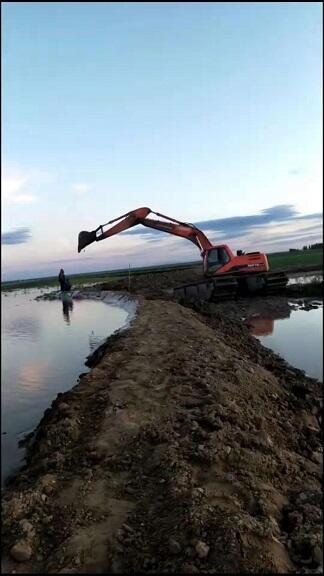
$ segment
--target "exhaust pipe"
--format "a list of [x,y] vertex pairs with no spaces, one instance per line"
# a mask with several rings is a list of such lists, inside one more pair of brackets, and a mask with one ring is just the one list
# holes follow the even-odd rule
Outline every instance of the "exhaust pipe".
[[80,254],[80,251],[88,245],[92,243],[97,240],[96,234],[96,230],[90,232],[86,231],[81,231],[78,236],[78,251]]

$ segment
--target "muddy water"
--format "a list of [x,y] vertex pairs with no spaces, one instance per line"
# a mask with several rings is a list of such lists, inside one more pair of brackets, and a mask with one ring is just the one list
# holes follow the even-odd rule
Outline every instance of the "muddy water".
[[287,314],[268,314],[259,313],[249,317],[246,321],[248,323],[251,333],[259,339],[262,344],[277,353],[288,362],[295,367],[305,371],[306,374],[323,382],[323,302],[318,302],[314,303],[314,308],[309,308],[292,302],[289,307]]
[[128,314],[124,309],[100,301],[84,300],[76,300],[63,306],[61,300],[47,301],[35,301],[35,297],[41,292],[34,289],[1,294],[2,319],[1,324],[1,374],[2,410],[1,428],[2,452],[2,486],[5,478],[19,467],[24,455],[23,450],[18,448],[18,442],[37,425],[43,414],[57,394],[67,390],[76,384],[79,374],[88,371],[84,364],[86,357],[108,336],[125,324]]
[[303,285],[310,284],[316,282],[323,282],[323,274],[320,272],[315,273],[317,274],[312,273],[306,274],[299,275],[301,274],[293,274],[289,277],[288,284],[288,285],[299,284]]

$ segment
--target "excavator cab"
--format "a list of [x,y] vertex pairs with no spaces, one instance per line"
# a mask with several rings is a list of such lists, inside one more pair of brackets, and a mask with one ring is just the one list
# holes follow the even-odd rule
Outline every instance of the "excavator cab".
[[225,246],[217,246],[209,249],[204,252],[204,272],[208,275],[212,275],[216,273],[218,269],[222,268],[226,264],[231,261],[231,254],[229,253],[229,249]]

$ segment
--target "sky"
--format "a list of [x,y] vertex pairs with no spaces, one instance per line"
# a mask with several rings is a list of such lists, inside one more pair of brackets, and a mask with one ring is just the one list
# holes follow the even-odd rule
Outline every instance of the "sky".
[[2,2],[2,280],[54,275],[63,267],[65,274],[199,260],[199,250],[188,241],[138,226],[77,253],[77,237],[80,230],[90,230],[142,205],[180,220],[198,224],[213,243],[227,243],[234,252],[238,249],[274,252],[322,241],[322,2],[75,2]]

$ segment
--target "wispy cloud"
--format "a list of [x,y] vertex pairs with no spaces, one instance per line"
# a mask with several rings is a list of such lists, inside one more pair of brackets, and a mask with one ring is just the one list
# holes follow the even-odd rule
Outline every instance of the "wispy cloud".
[[295,168],[290,170],[289,170],[288,174],[292,176],[300,176],[298,175],[302,174],[302,170],[297,168]]
[[5,245],[13,245],[22,244],[28,242],[31,236],[30,228],[26,227],[20,227],[8,232],[6,232],[1,234],[1,243]]
[[[25,269],[26,261],[12,263],[7,262],[3,268],[4,279],[25,278],[53,275],[63,266],[67,274],[104,270],[127,268],[130,263],[132,268],[139,266],[198,261],[200,258],[199,251],[188,241],[165,233],[138,226],[137,228],[89,247],[84,254],[77,254],[75,238],[58,252],[55,240],[55,251],[51,252],[50,243],[45,258],[44,254],[33,255],[29,268]],[[230,246],[234,253],[238,248],[247,251],[258,250],[266,253],[294,248],[299,248],[303,245],[323,241],[322,213],[299,214],[291,204],[269,207],[258,214],[239,217],[209,220],[198,222],[199,228],[204,229],[210,241],[215,244],[224,242]],[[5,242],[11,244],[24,241],[24,235],[20,233],[29,230],[25,228],[12,231],[3,235]]]
[[4,202],[9,203],[27,204],[35,202],[37,200],[37,196],[33,194],[28,193],[25,189],[26,185],[29,183],[30,179],[29,175],[15,174],[10,174],[4,173],[2,180],[2,197]]
[[73,192],[80,195],[86,194],[89,190],[89,185],[85,183],[74,183],[72,187]]
[[[289,204],[283,204],[264,209],[260,213],[256,214],[215,219],[193,222],[196,226],[205,232],[217,232],[219,240],[230,237],[236,237],[245,235],[251,231],[272,224],[322,218],[322,213],[316,213],[304,215],[299,215],[293,205]],[[149,241],[156,241],[158,235],[165,234],[153,229],[139,227],[133,230],[127,231],[124,234],[133,235],[145,235]]]

